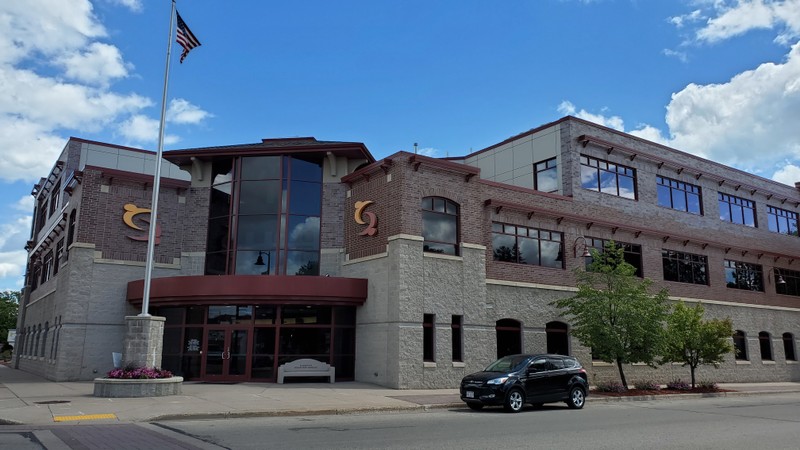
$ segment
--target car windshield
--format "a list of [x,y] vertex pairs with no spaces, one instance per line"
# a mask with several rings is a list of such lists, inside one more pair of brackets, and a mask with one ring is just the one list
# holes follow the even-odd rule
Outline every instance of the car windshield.
[[488,366],[485,370],[487,372],[499,372],[506,373],[516,371],[522,368],[526,363],[529,357],[522,355],[510,355],[499,359]]

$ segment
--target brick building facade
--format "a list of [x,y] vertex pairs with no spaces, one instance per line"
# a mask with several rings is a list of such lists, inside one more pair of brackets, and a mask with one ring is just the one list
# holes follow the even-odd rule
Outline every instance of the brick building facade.
[[[167,151],[167,170],[159,198],[161,237],[157,251],[150,312],[167,317],[164,342],[164,366],[191,379],[274,381],[277,365],[302,356],[320,359],[337,367],[337,377],[399,388],[455,387],[462,377],[508,352],[557,352],[577,355],[590,372],[590,382],[616,379],[616,368],[598,361],[569,334],[570,325],[550,303],[576,292],[573,270],[586,264],[581,253],[610,239],[625,246],[640,275],[669,290],[672,301],[702,302],[709,318],[730,317],[738,334],[731,340],[744,351],[715,368],[701,367],[698,378],[722,382],[800,380],[796,349],[800,330],[800,239],[797,235],[799,190],[573,117],[565,117],[464,157],[440,159],[400,152],[376,162],[362,144],[317,141],[312,138],[267,139],[258,144]],[[90,378],[111,368],[110,352],[119,350],[124,317],[140,309],[145,242],[129,238],[133,231],[121,218],[127,204],[149,207],[153,153],[71,139],[50,177],[33,192],[40,204],[60,185],[58,205],[39,227],[38,213],[30,246],[30,264],[20,317],[16,366],[57,380]],[[629,380],[649,379],[664,382],[689,375],[681,366],[648,367],[635,365],[626,370]],[[64,239],[62,254],[48,265],[44,258]],[[91,158],[93,152],[118,154],[114,160]],[[133,171],[134,154],[150,162]]]

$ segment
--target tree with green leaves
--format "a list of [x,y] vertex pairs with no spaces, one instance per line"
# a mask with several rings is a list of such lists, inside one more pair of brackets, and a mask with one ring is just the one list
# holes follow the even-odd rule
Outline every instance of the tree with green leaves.
[[696,384],[695,372],[698,366],[708,364],[718,367],[723,360],[725,355],[733,351],[733,347],[730,341],[733,331],[731,318],[721,319],[703,320],[704,310],[702,304],[698,303],[693,307],[686,306],[683,302],[676,304],[672,312],[667,319],[667,323],[662,362],[677,362],[690,368],[692,389]]
[[665,322],[669,307],[666,301],[668,294],[664,289],[654,294],[650,294],[651,280],[635,277],[635,268],[624,260],[624,249],[609,240],[602,251],[591,249],[593,261],[585,270],[575,269],[578,290],[577,295],[553,302],[572,323],[572,333],[583,345],[591,348],[593,356],[605,362],[616,364],[622,384],[627,390],[628,386],[623,365],[631,363],[644,363],[654,367],[660,354]]
[[16,328],[17,317],[19,306],[19,301],[22,293],[18,291],[10,291],[6,291],[0,292],[0,342],[6,342],[8,338],[8,330]]

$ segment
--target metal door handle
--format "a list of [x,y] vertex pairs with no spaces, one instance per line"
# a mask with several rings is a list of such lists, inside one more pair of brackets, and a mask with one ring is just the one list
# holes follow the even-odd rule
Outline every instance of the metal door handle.
[[223,360],[227,360],[230,359],[230,349],[229,347],[224,351],[222,352],[222,356],[221,354]]

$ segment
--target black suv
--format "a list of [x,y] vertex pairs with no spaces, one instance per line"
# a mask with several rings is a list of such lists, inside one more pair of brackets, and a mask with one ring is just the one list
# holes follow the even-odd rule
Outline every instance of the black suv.
[[473,410],[478,410],[488,405],[503,405],[508,412],[520,412],[526,402],[538,407],[544,403],[565,401],[570,408],[579,409],[583,407],[589,390],[586,372],[575,357],[550,354],[537,354],[535,355],[510,355],[497,360],[481,372],[471,374],[463,378],[460,388],[461,399]]

